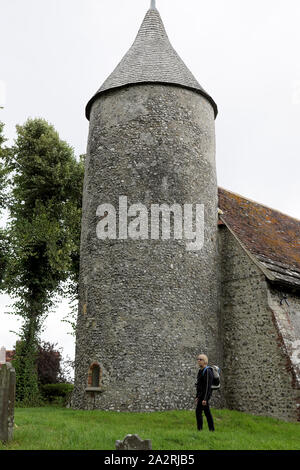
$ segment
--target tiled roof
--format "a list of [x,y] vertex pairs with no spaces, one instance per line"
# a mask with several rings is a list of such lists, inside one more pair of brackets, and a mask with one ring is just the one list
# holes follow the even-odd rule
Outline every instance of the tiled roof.
[[245,249],[253,256],[270,280],[281,283],[300,287],[300,221],[273,209],[267,207],[236,194],[225,190],[219,187],[219,208],[222,212],[219,219],[233,232]]
[[102,92],[127,85],[142,83],[162,83],[178,85],[197,91],[208,99],[214,108],[215,116],[217,115],[217,106],[214,101],[199,84],[172,46],[169,40],[159,13],[156,8],[150,8],[147,13],[141,26],[137,36],[132,46],[115,69],[88,103],[86,107],[86,117],[89,119],[92,104]]

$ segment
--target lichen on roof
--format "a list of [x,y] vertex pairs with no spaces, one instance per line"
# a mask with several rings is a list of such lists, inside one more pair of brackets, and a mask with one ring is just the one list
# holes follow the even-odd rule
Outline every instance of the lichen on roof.
[[219,215],[220,220],[230,229],[243,245],[270,274],[270,279],[285,284],[289,284],[300,287],[300,221],[287,215],[258,203],[226,190],[219,188],[219,208],[221,212]]

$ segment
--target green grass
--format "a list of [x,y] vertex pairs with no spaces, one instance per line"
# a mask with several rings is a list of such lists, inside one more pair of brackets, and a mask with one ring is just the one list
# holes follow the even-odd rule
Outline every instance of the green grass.
[[115,450],[115,440],[122,439],[128,434],[137,434],[144,439],[151,439],[153,450],[300,450],[300,425],[296,423],[290,423],[270,418],[255,416],[235,411],[212,409],[216,430],[214,434],[208,431],[204,418],[204,431],[198,432],[195,426],[195,415],[193,411],[177,411],[146,413],[128,413],[108,412],[96,410],[92,411],[83,411],[54,407],[44,407],[42,408],[16,408],[15,413],[15,428],[13,441],[6,445],[0,444],[0,450],[6,449],[13,450]]

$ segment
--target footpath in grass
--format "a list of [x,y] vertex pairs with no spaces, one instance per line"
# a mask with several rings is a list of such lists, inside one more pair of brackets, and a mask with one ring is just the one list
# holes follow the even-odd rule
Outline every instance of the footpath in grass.
[[270,418],[255,416],[240,412],[225,410],[212,410],[215,422],[216,431],[212,433],[208,431],[204,418],[204,430],[200,432],[196,430],[195,421],[195,415],[193,411],[176,411],[145,413],[128,413],[108,412],[96,410],[92,411],[81,411],[69,409],[52,407],[42,408],[16,408],[15,413],[15,421],[14,440],[6,445],[0,444],[0,450],[115,450],[115,440],[122,439],[128,434],[137,434],[143,439],[151,439],[153,450],[300,450],[300,423],[290,423]]

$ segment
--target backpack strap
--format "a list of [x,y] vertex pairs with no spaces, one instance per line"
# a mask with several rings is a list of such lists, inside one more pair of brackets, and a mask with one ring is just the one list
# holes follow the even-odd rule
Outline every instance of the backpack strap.
[[[208,386],[208,375],[207,373],[206,389],[204,399],[207,400]],[[206,366],[203,370],[202,373],[204,376],[205,371],[210,368],[211,370],[211,367],[210,366]]]

